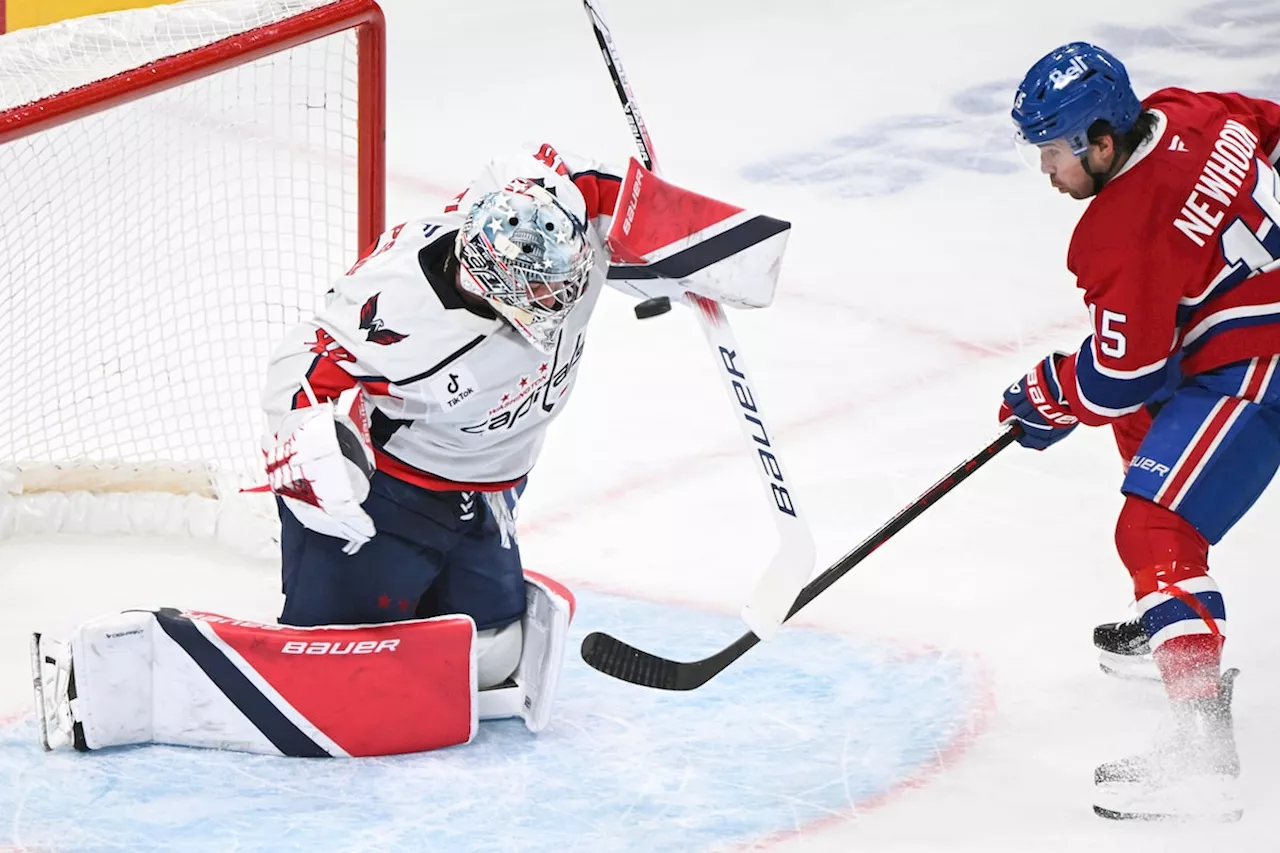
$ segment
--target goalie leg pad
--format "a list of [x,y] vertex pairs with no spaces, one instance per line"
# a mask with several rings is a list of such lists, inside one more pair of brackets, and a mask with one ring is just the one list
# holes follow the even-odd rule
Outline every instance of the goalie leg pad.
[[481,719],[496,719],[520,716],[531,732],[539,732],[548,725],[562,667],[568,631],[576,603],[572,594],[567,588],[545,575],[525,571],[526,611],[521,623],[523,640],[520,660],[512,679],[513,685],[482,691],[479,695]]
[[77,727],[71,713],[71,700],[75,694],[71,678],[70,648],[66,644],[34,633],[30,645],[36,718],[42,747],[47,752],[73,743],[79,749],[84,749],[82,728]]
[[544,729],[550,720],[550,714],[563,664],[565,645],[576,602],[572,594],[567,588],[546,576],[526,571],[526,611],[523,621],[523,651],[514,679],[523,692],[522,715],[529,730],[535,733]]
[[475,627],[471,618],[459,616],[368,626],[292,628],[169,610],[126,612],[79,626],[70,643],[77,696],[69,702],[71,714],[82,729],[87,749],[142,743],[159,743],[303,757],[388,755],[423,751],[469,742],[477,730]]

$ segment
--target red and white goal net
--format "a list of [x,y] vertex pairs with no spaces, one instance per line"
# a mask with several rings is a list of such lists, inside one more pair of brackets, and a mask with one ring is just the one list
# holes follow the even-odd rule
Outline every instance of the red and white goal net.
[[8,399],[0,409],[0,536],[31,527],[110,529],[136,525],[67,503],[67,493],[223,493],[254,482],[260,469],[260,388],[267,359],[288,326],[316,310],[331,279],[343,272],[383,228],[384,44],[382,14],[372,0],[189,0],[177,4],[106,14],[0,36],[0,346],[0,384]]

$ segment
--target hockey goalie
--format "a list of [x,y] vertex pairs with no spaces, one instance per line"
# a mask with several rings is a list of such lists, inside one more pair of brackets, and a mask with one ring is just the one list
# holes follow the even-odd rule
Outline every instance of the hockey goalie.
[[94,750],[127,744],[160,743],[293,756],[363,756],[417,752],[470,742],[481,719],[520,716],[534,733],[548,725],[575,600],[566,588],[523,567],[515,529],[516,508],[549,427],[572,395],[593,308],[605,283],[641,299],[690,293],[741,307],[765,307],[772,301],[789,225],[667,184],[633,160],[624,174],[543,147],[493,164],[441,214],[396,225],[333,285],[322,311],[286,336],[267,368],[264,397],[268,428],[263,447],[266,477],[278,506],[284,603],[277,625],[169,609],[126,611],[82,625],[63,643],[39,636],[33,640],[36,698],[45,746]]

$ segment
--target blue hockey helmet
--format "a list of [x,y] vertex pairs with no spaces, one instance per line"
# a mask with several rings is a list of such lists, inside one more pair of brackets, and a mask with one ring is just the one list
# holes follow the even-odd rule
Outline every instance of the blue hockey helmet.
[[1055,49],[1036,62],[1027,73],[1016,91],[1012,115],[1021,142],[1038,145],[1063,139],[1075,156],[1083,156],[1088,148],[1087,129],[1099,119],[1108,122],[1117,133],[1125,133],[1133,127],[1142,110],[1141,103],[1132,89],[1126,69],[1118,59],[1107,51],[1086,42],[1072,42]]

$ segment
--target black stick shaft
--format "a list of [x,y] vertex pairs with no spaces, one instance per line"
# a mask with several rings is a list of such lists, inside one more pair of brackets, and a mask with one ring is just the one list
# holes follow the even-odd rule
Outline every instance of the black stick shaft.
[[[899,512],[856,547],[802,589],[783,622],[787,621],[919,516],[928,508],[950,492],[993,457],[1016,440],[1017,428],[1005,431],[984,449],[955,468],[912,503]],[[733,653],[722,658],[723,652],[715,657],[723,660],[722,669],[760,642],[760,638],[749,630],[724,651]]]
[[[591,633],[583,642],[582,657],[589,665],[610,676],[646,687],[680,691],[696,689],[724,670],[761,641],[757,635],[748,631],[724,649],[702,660],[687,662],[674,661],[645,652],[602,632]],[[955,468],[856,547],[802,589],[784,621],[788,621],[809,603],[995,456],[1016,441],[1022,430],[1015,426],[1001,433],[993,442]]]
[[789,619],[849,571],[919,516],[929,507],[950,492],[993,457],[1017,440],[1020,429],[1016,427],[1002,432],[991,444],[952,470],[918,498],[883,525],[855,549],[847,554],[802,589],[786,618]]
[[611,34],[592,0],[583,0],[584,8],[591,22],[594,34],[613,83],[616,93],[623,108],[643,165],[651,171],[657,171],[656,157],[651,140],[626,76],[621,67],[620,61]]

